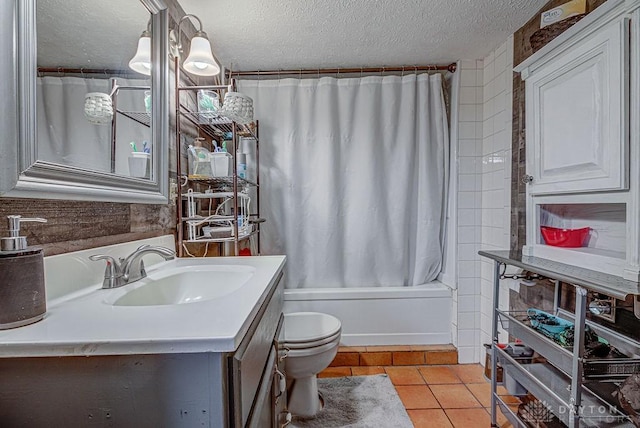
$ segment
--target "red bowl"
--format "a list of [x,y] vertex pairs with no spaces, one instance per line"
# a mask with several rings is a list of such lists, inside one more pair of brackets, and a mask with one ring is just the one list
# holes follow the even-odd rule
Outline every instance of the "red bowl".
[[563,229],[545,226],[541,226],[540,229],[544,240],[547,245],[554,246],[572,248],[583,247],[586,239],[589,235],[591,228],[587,227],[578,229]]

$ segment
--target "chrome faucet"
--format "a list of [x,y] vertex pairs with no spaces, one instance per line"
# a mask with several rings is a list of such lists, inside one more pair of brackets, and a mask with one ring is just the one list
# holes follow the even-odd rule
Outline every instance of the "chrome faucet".
[[146,277],[146,273],[143,262],[142,257],[147,254],[158,254],[166,260],[170,260],[175,258],[175,251],[164,247],[157,246],[143,245],[125,258],[120,258],[118,262],[114,257],[107,255],[91,255],[89,258],[94,261],[103,260],[107,261],[102,288],[105,289],[117,288],[122,286],[139,280]]

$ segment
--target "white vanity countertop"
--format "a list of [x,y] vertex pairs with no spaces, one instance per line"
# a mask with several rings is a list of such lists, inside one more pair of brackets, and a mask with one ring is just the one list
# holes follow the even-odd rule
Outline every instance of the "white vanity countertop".
[[[147,269],[148,276],[152,277],[153,273],[165,268],[216,264],[249,266],[255,270],[253,275],[240,289],[218,298],[199,302],[160,306],[113,306],[105,301],[112,300],[116,293],[122,294],[132,287],[138,287],[140,283],[133,283],[117,289],[101,289],[101,276],[97,283],[48,302],[47,312],[43,320],[28,326],[0,331],[0,357],[77,356],[170,353],[229,352],[236,349],[284,266],[286,256],[259,256],[257,257],[183,258],[157,264]],[[68,275],[68,281],[74,281],[72,270]]]

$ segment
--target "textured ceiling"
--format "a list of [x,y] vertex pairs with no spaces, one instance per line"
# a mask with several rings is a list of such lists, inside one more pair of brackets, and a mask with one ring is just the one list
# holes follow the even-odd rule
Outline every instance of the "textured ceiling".
[[101,69],[107,68],[127,69],[129,61],[136,52],[138,39],[147,26],[150,14],[141,2],[133,0],[114,0],[102,1],[80,0],[38,0],[36,10],[38,49],[38,65],[48,67],[69,67]]
[[[333,67],[356,67],[448,63],[461,59],[482,58],[501,43],[537,12],[548,0],[178,0],[186,12],[196,14],[203,22],[217,56],[225,67],[237,70],[261,70]],[[103,68],[125,68],[135,51],[138,38],[146,26],[149,15],[142,4],[134,0],[37,0],[38,39],[38,62],[40,66]]]
[[525,23],[548,1],[546,0],[230,0],[179,0],[186,13],[193,13],[202,19],[204,27],[212,42],[216,55],[226,67],[241,70],[336,67],[384,66],[441,63],[445,64],[460,59],[482,58]]

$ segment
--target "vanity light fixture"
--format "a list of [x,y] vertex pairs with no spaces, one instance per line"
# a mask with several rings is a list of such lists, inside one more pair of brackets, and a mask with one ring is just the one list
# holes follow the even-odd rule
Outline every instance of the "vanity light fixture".
[[207,76],[212,76],[220,74],[220,68],[213,56],[210,42],[207,35],[202,29],[202,22],[197,16],[190,14],[186,14],[179,21],[177,30],[171,30],[171,41],[175,43],[172,49],[174,56],[179,56],[182,50],[181,39],[181,27],[183,22],[190,18],[194,18],[197,22],[199,28],[191,40],[189,53],[183,63],[184,70],[194,75]]
[[151,31],[150,27],[151,23],[149,22],[145,31],[140,36],[136,53],[129,63],[129,67],[136,72],[149,76],[151,73]]

